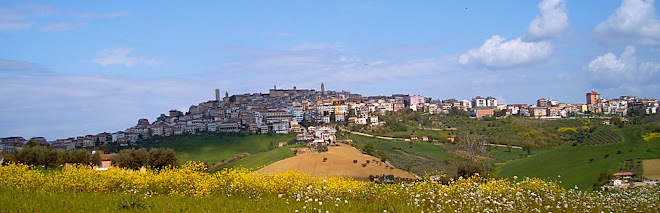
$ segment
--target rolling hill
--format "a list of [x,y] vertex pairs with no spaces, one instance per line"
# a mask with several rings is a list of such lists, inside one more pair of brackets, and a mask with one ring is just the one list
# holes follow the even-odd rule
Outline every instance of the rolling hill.
[[644,159],[656,158],[660,157],[660,137],[647,142],[642,139],[639,135],[639,126],[631,126],[623,128],[613,130],[623,137],[623,142],[618,143],[588,146],[563,146],[556,149],[547,150],[538,152],[529,157],[511,161],[496,169],[496,175],[505,178],[510,178],[514,176],[523,177],[523,176],[544,178],[559,179],[563,187],[570,188],[577,186],[582,189],[590,189],[602,171],[612,173],[616,166],[627,160],[638,161]]
[[206,134],[177,136],[154,139],[144,145],[147,148],[157,147],[162,148],[172,148],[176,153],[180,164],[190,160],[199,161],[203,161],[212,164],[230,158],[235,155],[241,153],[247,153],[254,155],[268,150],[271,145],[276,145],[280,142],[286,141],[290,141],[296,137],[292,135],[236,135],[214,134],[204,133]]

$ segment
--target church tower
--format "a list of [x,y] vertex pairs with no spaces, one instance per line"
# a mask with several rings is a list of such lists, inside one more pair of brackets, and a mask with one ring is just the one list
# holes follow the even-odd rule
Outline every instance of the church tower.
[[321,90],[322,94],[326,94],[325,93],[324,83],[321,83]]

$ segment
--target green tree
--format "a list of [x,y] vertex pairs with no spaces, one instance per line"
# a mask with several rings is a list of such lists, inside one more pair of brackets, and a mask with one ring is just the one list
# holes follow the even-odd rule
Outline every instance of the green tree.
[[154,148],[149,151],[149,158],[148,165],[155,169],[161,170],[162,169],[169,166],[175,166],[177,161],[177,158],[175,153],[174,150],[167,148],[168,149],[160,148]]
[[45,169],[52,168],[56,167],[61,164],[61,161],[59,157],[58,159],[59,151],[49,146],[44,148],[43,147],[44,153],[44,167]]
[[610,122],[613,126],[614,125],[621,127],[623,126],[623,122],[621,117],[616,115],[615,115],[610,118]]
[[40,145],[36,142],[37,141],[30,139],[32,140],[28,140],[23,146],[24,147],[36,147]]
[[495,110],[494,112],[494,116],[497,117],[502,117],[506,115],[507,111],[506,109],[502,110]]
[[149,160],[149,151],[148,153],[144,147],[139,149],[125,149],[121,151],[116,155],[112,159],[112,164],[120,168],[126,168],[130,169],[137,170],[146,165]]
[[375,151],[374,145],[372,143],[368,143],[364,146],[363,151],[366,153],[370,154]]
[[62,162],[65,163],[77,164],[90,165],[92,162],[92,156],[90,152],[86,149],[76,149],[71,151],[67,151],[63,153]]
[[97,151],[91,156],[91,165],[96,166],[100,165],[101,161],[101,152]]
[[35,166],[43,165],[45,161],[45,154],[42,149],[42,147],[36,146],[33,147],[27,144],[26,143],[21,150],[15,149],[13,155],[14,155],[13,160],[17,161],[16,162],[28,165]]

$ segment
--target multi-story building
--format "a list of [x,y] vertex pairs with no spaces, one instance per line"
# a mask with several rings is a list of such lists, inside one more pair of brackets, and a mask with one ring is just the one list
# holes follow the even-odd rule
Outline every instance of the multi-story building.
[[419,104],[423,104],[425,103],[425,99],[424,96],[418,95],[417,94],[415,95],[409,96],[409,102],[411,106],[418,106]]
[[545,107],[549,106],[546,104],[548,103],[547,99],[543,98],[541,98],[537,100],[537,107]]
[[591,92],[587,93],[586,94],[586,104],[589,105],[593,105],[597,104],[599,99],[600,99],[600,94],[592,90]]
[[486,99],[486,106],[489,107],[497,107],[498,103],[496,98],[489,96]]
[[487,107],[487,104],[486,99],[480,96],[478,96],[472,99],[472,107],[475,108],[483,107]]

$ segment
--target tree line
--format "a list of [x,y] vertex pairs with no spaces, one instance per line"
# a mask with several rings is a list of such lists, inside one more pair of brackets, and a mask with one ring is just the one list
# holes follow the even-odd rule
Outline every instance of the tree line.
[[[45,169],[56,168],[65,164],[77,164],[95,167],[101,164],[101,157],[102,151],[94,151],[84,148],[60,151],[49,146],[40,146],[35,140],[30,140],[20,148],[22,149],[14,149],[12,153],[5,155],[5,163],[19,163],[37,167],[42,167]],[[153,148],[148,151],[144,148],[138,149],[126,149],[122,150],[117,154],[113,155],[110,160],[112,165],[117,167],[137,170],[143,167],[148,167],[159,170],[169,166],[176,166],[177,158],[175,153],[172,149],[158,148]]]

